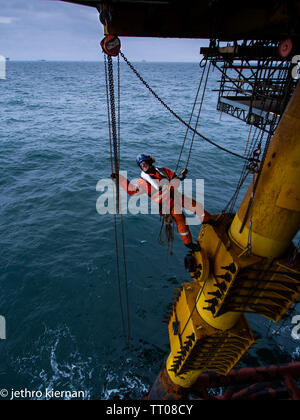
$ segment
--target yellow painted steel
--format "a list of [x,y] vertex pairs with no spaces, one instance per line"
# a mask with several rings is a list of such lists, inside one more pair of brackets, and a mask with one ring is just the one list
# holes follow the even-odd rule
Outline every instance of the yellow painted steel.
[[170,378],[173,383],[187,389],[191,387],[202,373],[202,370],[192,370],[187,373],[184,375],[179,375],[175,374],[172,370],[173,358],[174,357],[172,353],[171,353],[168,358],[166,364],[167,371]]
[[194,281],[197,281],[201,283],[206,281],[209,275],[210,269],[209,264],[209,260],[206,251],[202,248],[201,251],[199,251],[194,254],[194,258],[196,263],[196,271],[190,273]]
[[280,193],[276,202],[276,206],[284,208],[290,210],[292,210],[300,212],[300,183],[289,184],[287,183],[282,186]]
[[[297,88],[278,126],[267,153],[264,166],[258,180],[256,175],[257,184],[255,190],[252,211],[247,211],[251,197],[254,184],[250,185],[249,189],[239,209],[230,229],[230,236],[243,248],[247,248],[249,235],[250,214],[252,213],[252,241],[252,252],[257,255],[269,258],[276,258],[281,256],[288,246],[299,229],[300,221],[300,194],[299,190],[300,168],[300,83]],[[243,229],[244,220],[245,224]]]
[[202,251],[206,253],[210,261],[211,271],[197,298],[197,309],[205,321],[215,328],[222,330],[226,330],[233,327],[240,317],[240,313],[227,311],[222,311],[222,307],[223,303],[227,298],[230,292],[231,285],[234,284],[240,270],[251,264],[257,263],[261,261],[260,257],[245,255],[244,251],[230,240],[227,233],[227,227],[231,222],[233,216],[228,214],[223,216],[217,227],[207,226],[204,233],[202,233]]
[[183,283],[173,307],[168,326],[170,339],[171,353],[167,362],[167,370],[172,382],[185,388],[189,388],[203,371],[214,371],[221,374],[227,374],[240,359],[254,342],[251,331],[245,318],[239,315],[238,319],[234,326],[226,330],[216,329],[205,321],[195,308],[195,302],[197,298],[198,288],[198,283]]
[[214,276],[210,276],[208,280],[203,288],[199,294],[197,301],[197,309],[199,313],[201,313],[203,320],[213,327],[220,330],[225,331],[231,328],[236,324],[240,317],[240,313],[232,312],[228,312],[220,316],[216,317],[213,314],[210,310],[204,309],[210,306],[206,301],[212,299],[212,295],[209,293],[213,293],[217,290],[214,284],[216,284],[216,280]]
[[300,177],[300,83],[293,96],[270,144],[261,173],[255,176],[236,215],[222,214],[217,226],[202,226],[198,240],[202,250],[195,253],[196,271],[191,274],[194,281],[190,283],[183,283],[172,307],[168,324],[171,351],[166,364],[166,370],[175,388],[189,389],[203,371],[211,371],[225,375],[229,373],[254,342],[254,338],[243,313],[247,309],[278,322],[300,295],[300,262],[298,256],[290,262],[290,255],[296,253],[291,242],[300,227],[299,181]]
[[[258,255],[263,257],[270,258],[277,256],[283,246],[283,242],[269,237],[265,237],[254,231],[251,231],[251,251]],[[230,238],[237,244],[245,251],[249,250],[248,249],[249,233],[249,228],[245,227],[240,234],[242,223],[238,214],[236,216],[231,226],[229,233]]]
[[[194,282],[190,284],[183,284],[172,310],[169,321],[169,332],[171,352],[167,362],[167,370],[172,382],[184,388],[190,388],[202,371],[212,371],[226,375],[255,341],[242,312],[248,309],[278,322],[300,295],[300,266],[297,260],[292,268],[287,258],[283,256],[299,228],[300,222],[299,187],[300,171],[300,85],[299,85],[280,123],[269,147],[261,173],[255,176],[236,215],[224,215],[217,227],[210,226],[202,227],[198,240],[201,245],[201,252],[196,253],[197,269],[196,273],[191,273]],[[253,199],[252,207],[248,203]]]
[[276,322],[280,321],[287,312],[300,296],[300,261],[298,256],[291,264],[290,257],[275,260],[270,264],[266,258],[265,263],[250,266],[244,270],[242,276],[237,277],[239,287],[235,289],[235,297],[228,300],[225,304],[224,310],[232,308],[241,312],[246,309],[250,310]]
[[[108,11],[108,7],[106,3],[104,2],[103,1],[101,5],[102,7],[102,11],[108,13],[109,9]],[[103,25],[104,30],[104,34],[105,36],[109,34],[108,27],[108,22],[105,22],[107,23]]]
[[[277,322],[281,319],[300,296],[300,262],[298,257],[291,263],[290,256],[294,251],[291,244],[286,256],[280,259],[271,259],[248,254],[247,249],[241,249],[230,236],[226,236],[226,227],[230,222],[230,215],[226,215],[222,223],[216,227],[207,227],[203,236],[202,245],[202,251],[207,254],[211,262],[211,271],[197,298],[197,309],[205,321],[215,328],[225,330],[233,326],[240,314],[249,309]],[[255,240],[256,236],[251,239]]]

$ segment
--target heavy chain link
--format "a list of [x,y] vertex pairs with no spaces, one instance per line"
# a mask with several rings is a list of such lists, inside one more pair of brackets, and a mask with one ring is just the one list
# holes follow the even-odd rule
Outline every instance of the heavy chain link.
[[[116,174],[116,190],[117,212],[120,213],[120,194],[119,173],[120,167],[119,163],[120,149],[119,138],[118,134],[117,123],[115,107],[115,93],[114,84],[113,65],[111,56],[107,56],[108,68],[109,90],[110,101],[111,119],[112,144],[113,153],[114,155],[114,171]],[[118,107],[119,110],[119,104]]]
[[[120,204],[120,187],[119,180],[120,158],[120,75],[119,58],[118,61],[118,73],[117,77],[118,91],[118,123],[117,120],[115,106],[114,79],[112,57],[105,55],[104,61],[107,101],[109,135],[111,170],[116,173],[116,203],[117,211],[114,215],[114,226],[116,253],[117,285],[118,284],[119,301],[123,330],[125,343],[129,345],[131,334],[131,327],[129,305],[128,284],[128,280],[126,256],[125,237],[124,222]],[[119,248],[119,244],[117,222],[117,213],[119,213],[121,221],[121,231],[123,258],[125,289],[125,297],[126,301],[124,304],[123,300],[121,286]],[[125,318],[125,311],[126,309],[127,323],[127,331],[126,333]]]

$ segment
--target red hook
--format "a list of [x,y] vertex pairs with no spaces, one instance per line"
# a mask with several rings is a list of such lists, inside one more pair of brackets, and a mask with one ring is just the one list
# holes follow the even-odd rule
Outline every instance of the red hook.
[[117,36],[111,35],[106,35],[106,37],[102,40],[100,44],[103,50],[107,55],[115,57],[119,55],[121,47],[121,43],[119,38]]

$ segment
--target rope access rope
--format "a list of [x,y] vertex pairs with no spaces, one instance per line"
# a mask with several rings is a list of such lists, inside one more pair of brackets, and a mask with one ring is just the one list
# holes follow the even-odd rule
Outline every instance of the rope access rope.
[[[197,128],[199,120],[201,113],[207,86],[208,80],[209,75],[211,66],[211,62],[210,61],[209,66],[207,72],[206,78],[201,101],[197,118],[195,126],[195,130]],[[190,147],[188,156],[186,164],[186,168],[188,168],[189,163],[191,155],[195,137],[196,132],[194,130],[193,135]],[[205,74],[206,67],[205,65],[204,72]]]
[[163,229],[165,226],[165,235],[167,242],[168,247],[166,255],[166,260],[168,263],[168,255],[172,256],[173,254],[174,231],[174,222],[172,216],[168,214],[163,214],[161,217],[161,226],[158,238],[158,242],[161,246],[162,245],[166,244],[162,237],[163,235]]
[[[205,61],[204,69],[203,69],[199,83],[195,98],[191,113],[187,128],[183,142],[180,153],[178,158],[177,165],[175,171],[175,173],[177,173],[181,159],[182,154],[184,149],[187,137],[189,131],[189,127],[191,124],[192,119],[196,105],[200,91],[202,84],[203,79],[207,63],[207,61]],[[200,62],[200,66],[201,68],[201,64]]]
[[196,134],[209,143],[223,151],[224,151],[232,155],[240,158],[244,160],[248,160],[246,157],[227,149],[222,146],[221,146],[205,136],[192,127],[184,120],[173,110],[163,101],[149,85],[142,77],[134,67],[124,55],[121,51],[120,53],[125,62],[138,78],[146,87],[159,102],[177,119],[183,124]]

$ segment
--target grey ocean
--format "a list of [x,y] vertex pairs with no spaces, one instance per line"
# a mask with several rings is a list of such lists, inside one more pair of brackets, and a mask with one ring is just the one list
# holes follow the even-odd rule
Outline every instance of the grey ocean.
[[[0,183],[1,187],[0,210],[0,314],[6,318],[7,340],[0,340],[0,388],[37,390],[86,391],[86,399],[110,399],[117,394],[122,398],[141,398],[155,379],[169,351],[167,328],[162,322],[176,287],[189,280],[183,262],[186,251],[176,233],[173,256],[166,263],[166,249],[157,243],[160,226],[159,215],[124,215],[125,228],[132,344],[126,347],[123,337],[116,272],[113,215],[100,216],[95,209],[99,194],[95,189],[99,180],[110,176],[110,158],[108,137],[104,69],[103,63],[25,62],[7,62],[7,80],[0,80]],[[122,62],[121,67],[121,169],[127,170],[130,178],[140,175],[134,159],[139,152],[151,153],[160,165],[174,170],[186,129],[157,102]],[[205,207],[212,213],[221,211],[235,190],[243,162],[196,138],[189,168],[191,177],[205,179]],[[157,93],[182,117],[188,121],[200,75],[199,64],[136,63],[136,67]],[[291,338],[291,320],[276,325],[261,317],[247,316],[256,338],[261,339],[242,361],[240,366],[253,366],[276,363],[285,363],[300,360],[300,341]],[[216,111],[218,73],[211,74],[198,130],[224,147],[243,154],[248,135],[248,126]],[[199,226],[192,226],[192,232],[195,239],[199,232]],[[237,202],[243,198],[244,188]]]

